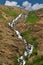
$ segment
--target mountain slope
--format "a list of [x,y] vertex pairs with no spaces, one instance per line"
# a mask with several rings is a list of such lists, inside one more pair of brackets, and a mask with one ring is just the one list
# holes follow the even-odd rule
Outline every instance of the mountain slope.
[[0,65],[2,64],[3,65],[16,65],[17,62],[18,64],[17,59],[18,57],[23,54],[23,53],[25,49],[25,47],[23,43],[25,42],[20,41],[17,36],[15,32],[8,26],[8,22],[10,22],[15,18],[21,13],[26,14],[28,16],[27,19],[25,19],[21,17],[18,21],[18,22],[15,26],[16,29],[20,31],[22,36],[24,37],[22,38],[25,38],[28,43],[33,44],[35,48],[33,52],[33,53],[29,59],[28,57],[28,61],[30,61],[30,63],[33,59],[34,58],[38,56],[39,56],[39,57],[43,55],[43,14],[42,16],[43,12],[43,9],[41,9],[37,11],[34,12],[34,10],[32,13],[25,10],[21,8],[15,7],[11,7],[0,5]]
[[15,58],[18,57],[23,54],[25,48],[23,43],[25,42],[20,41],[17,36],[15,32],[11,29],[10,28],[8,25],[8,22],[12,21],[13,19],[21,13],[24,12],[22,13],[26,13],[28,12],[23,9],[15,7],[9,7],[0,5],[0,64],[5,65],[3,64],[7,65],[11,65],[10,64],[14,65]]

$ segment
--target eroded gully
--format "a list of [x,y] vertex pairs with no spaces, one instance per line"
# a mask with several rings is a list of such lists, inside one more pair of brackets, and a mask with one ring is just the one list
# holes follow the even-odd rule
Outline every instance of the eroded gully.
[[[19,40],[23,41],[25,46],[25,50],[22,56],[21,56],[17,59],[20,64],[21,65],[25,65],[26,63],[26,61],[24,57],[28,56],[26,55],[31,55],[33,50],[33,45],[27,43],[27,41],[21,36],[19,31],[15,29],[13,30],[15,31],[17,35]],[[18,19],[23,16],[26,18],[28,16],[21,13],[18,17],[17,17],[11,22],[7,24],[12,28],[15,27],[12,25],[16,24]]]

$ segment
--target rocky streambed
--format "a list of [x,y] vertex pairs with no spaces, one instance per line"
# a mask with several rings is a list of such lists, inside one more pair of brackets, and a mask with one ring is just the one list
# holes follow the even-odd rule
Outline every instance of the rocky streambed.
[[[20,64],[21,65],[25,65],[26,61],[24,57],[28,56],[26,55],[31,55],[33,50],[33,45],[32,45],[28,43],[27,42],[20,34],[20,32],[14,28],[14,30],[17,35],[19,40],[23,41],[25,46],[25,50],[22,56],[21,56],[17,59]],[[12,29],[14,26],[14,24],[17,24],[17,20],[21,17],[24,17],[26,20],[27,15],[21,13],[20,15],[15,18],[12,22],[8,23],[8,24]]]

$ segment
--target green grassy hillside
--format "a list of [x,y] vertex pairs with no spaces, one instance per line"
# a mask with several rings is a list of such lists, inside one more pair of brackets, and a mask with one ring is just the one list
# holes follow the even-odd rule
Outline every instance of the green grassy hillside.
[[33,11],[31,13],[30,11],[26,20],[26,23],[30,23],[35,24],[37,20],[38,22],[39,18],[36,13],[37,12]]
[[18,61],[17,60],[18,57],[22,55],[25,49],[25,46],[23,41],[19,40],[15,32],[8,26],[8,22],[10,22],[15,18],[21,13],[28,15],[27,16],[27,17],[25,20],[22,16],[18,21],[18,22],[15,26],[15,28],[19,31],[20,31],[21,34],[24,39],[26,39],[26,40],[28,44],[32,44],[34,47],[32,54],[29,56],[29,54],[26,58],[26,65],[39,65],[37,64],[42,65],[43,65],[43,14],[42,16],[43,12],[43,9],[41,9],[37,11],[32,11],[30,12],[22,8],[17,7],[13,7],[0,5],[0,65],[19,65]]

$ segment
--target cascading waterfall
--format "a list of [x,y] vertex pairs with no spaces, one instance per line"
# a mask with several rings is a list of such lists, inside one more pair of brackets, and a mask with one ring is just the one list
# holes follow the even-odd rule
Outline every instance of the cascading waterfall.
[[[23,58],[29,54],[30,55],[31,55],[33,50],[33,45],[27,43],[25,39],[24,40],[22,36],[21,36],[19,31],[15,29],[14,30],[16,33],[18,37],[18,39],[24,42],[25,48],[26,49],[24,53],[22,54],[24,55],[18,58],[18,63],[19,61],[20,65],[25,65],[26,61],[26,60]],[[7,24],[11,27],[13,27],[13,26],[21,16],[23,16],[22,12],[21,14],[10,23]],[[26,14],[25,17],[26,19]]]
[[7,24],[11,27],[13,27],[13,23],[14,25],[18,19],[23,15],[21,14],[11,22]]

